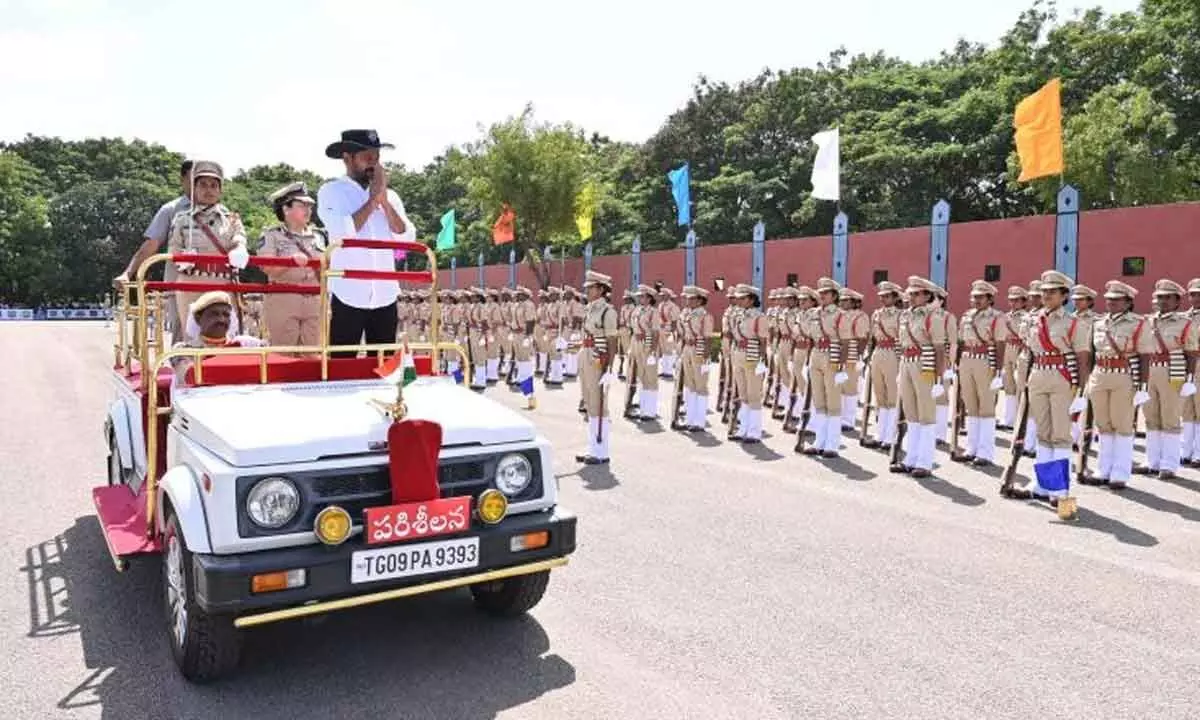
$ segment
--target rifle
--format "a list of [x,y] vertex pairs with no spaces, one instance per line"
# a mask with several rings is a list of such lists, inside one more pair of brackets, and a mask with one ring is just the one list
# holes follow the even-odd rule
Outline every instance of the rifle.
[[731,380],[730,375],[730,369],[727,364],[729,351],[725,351],[719,350],[720,354],[719,379],[718,393],[716,410],[722,413],[722,422],[727,422],[728,416],[726,410],[726,389]]
[[[739,421],[738,416],[742,402],[742,398],[733,390],[731,399],[728,401],[727,408],[730,412],[729,427],[726,439],[731,440],[735,439],[739,428]],[[730,383],[732,391],[734,383]]]
[[1027,364],[1024,376],[1023,388],[1018,405],[1018,421],[1013,433],[1013,437],[1011,446],[1012,456],[1003,476],[1000,491],[1001,496],[1013,499],[1027,499],[1033,496],[1028,490],[1014,487],[1016,471],[1024,450],[1024,440],[1028,424],[1029,415],[1028,396],[1028,381],[1033,365],[1032,360]]
[[807,434],[807,429],[811,416],[811,406],[813,393],[811,371],[811,363],[810,361],[807,376],[805,401],[802,410],[800,425],[797,430],[797,440],[794,448],[794,452],[799,453],[803,453]]
[[624,410],[624,417],[629,418],[633,418],[633,403],[635,395],[637,389],[639,368],[636,358],[631,357],[630,368],[627,385],[627,393]]
[[793,420],[792,412],[795,406],[799,379],[799,369],[794,367],[793,368],[792,384],[791,382],[789,403],[785,411],[783,426],[782,430],[786,433],[795,432],[796,430]]
[[684,373],[682,363],[677,370],[674,385],[673,399],[670,418],[670,426],[672,430],[679,430],[682,426],[680,422],[680,412],[683,408]]
[[[955,414],[952,424],[951,432],[952,438],[951,442],[950,455],[951,460],[955,462],[966,462],[970,460],[961,450],[959,435],[963,425],[965,413],[965,403],[962,397],[963,384],[961,374],[955,378],[954,390],[955,396],[954,410]],[[961,343],[957,345],[954,365],[957,374],[959,371],[964,345]]]
[[[598,445],[602,443],[603,439],[603,429],[606,410],[605,406],[607,394],[607,387],[601,385],[600,392],[596,441]],[[609,343],[609,338],[605,336],[601,336],[604,342],[604,351],[601,357],[603,357],[600,378],[602,379],[609,373],[611,365],[611,355],[608,351]]]
[[869,423],[871,411],[871,402],[873,391],[873,374],[869,369],[869,357],[864,365],[865,373],[867,377],[866,384],[866,389],[861,421],[861,428],[859,440],[859,446],[865,446],[869,438]]
[[733,361],[732,359],[733,351],[732,343],[725,361],[727,365],[727,378],[723,394],[723,410],[721,422],[726,424],[730,423],[732,405],[735,394],[735,387]]
[[895,468],[901,464],[899,460],[907,430],[907,420],[904,411],[904,403],[902,402],[897,405],[897,434],[890,452],[889,464],[891,468]]
[[1087,398],[1087,406],[1084,415],[1084,421],[1082,429],[1083,435],[1080,441],[1080,454],[1076,479],[1076,484],[1087,484],[1083,482],[1087,476],[1087,468],[1093,435],[1094,411],[1091,400]]

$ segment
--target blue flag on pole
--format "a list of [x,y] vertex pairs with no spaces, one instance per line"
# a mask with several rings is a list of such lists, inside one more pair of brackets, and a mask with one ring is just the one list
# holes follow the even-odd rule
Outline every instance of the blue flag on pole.
[[669,172],[667,176],[671,184],[671,191],[677,206],[677,225],[690,225],[690,171],[688,163],[684,163],[681,167]]
[[532,375],[525,378],[520,381],[520,390],[525,397],[528,397],[534,394],[534,379]]

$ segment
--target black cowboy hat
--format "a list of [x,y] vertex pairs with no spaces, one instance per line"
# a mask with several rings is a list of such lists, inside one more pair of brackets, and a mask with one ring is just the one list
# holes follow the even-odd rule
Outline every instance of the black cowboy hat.
[[335,159],[340,159],[343,153],[351,153],[371,149],[394,149],[393,145],[380,142],[378,135],[375,130],[365,129],[354,129],[341,132],[341,140],[331,144],[327,147],[325,153],[328,158]]

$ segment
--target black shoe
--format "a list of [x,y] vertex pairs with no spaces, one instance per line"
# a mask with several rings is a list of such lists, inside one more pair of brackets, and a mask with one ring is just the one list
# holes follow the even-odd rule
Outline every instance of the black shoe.
[[913,472],[913,468],[902,463],[895,463],[889,467],[889,472],[896,474],[909,474]]
[[972,459],[970,464],[975,467],[984,469],[989,468],[994,466],[994,462],[981,458],[977,457]]
[[609,464],[609,458],[599,458],[588,455],[577,455],[575,459],[577,462],[588,465],[594,465]]

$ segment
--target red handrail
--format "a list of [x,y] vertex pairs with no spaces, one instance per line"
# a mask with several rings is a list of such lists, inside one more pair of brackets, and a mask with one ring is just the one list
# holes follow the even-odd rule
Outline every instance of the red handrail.
[[320,287],[316,285],[310,285],[283,283],[241,283],[235,284],[231,281],[179,282],[157,281],[147,281],[144,288],[148,291],[182,291],[189,292],[230,291],[238,293],[291,294],[316,295],[320,294]]
[[429,246],[415,241],[369,239],[363,238],[343,238],[340,243],[342,247],[349,248],[390,249],[424,254],[430,250]]
[[[224,255],[214,254],[203,254],[182,253],[171,255],[171,261],[175,263],[188,263],[210,265],[229,266],[228,257]],[[299,267],[291,257],[283,257],[250,255],[248,265],[263,267]],[[308,260],[306,266],[315,269],[320,269],[321,261],[319,257],[313,257]]]
[[365,280],[391,280],[433,283],[433,274],[428,271],[389,271],[367,270],[340,270],[341,276],[346,279]]

